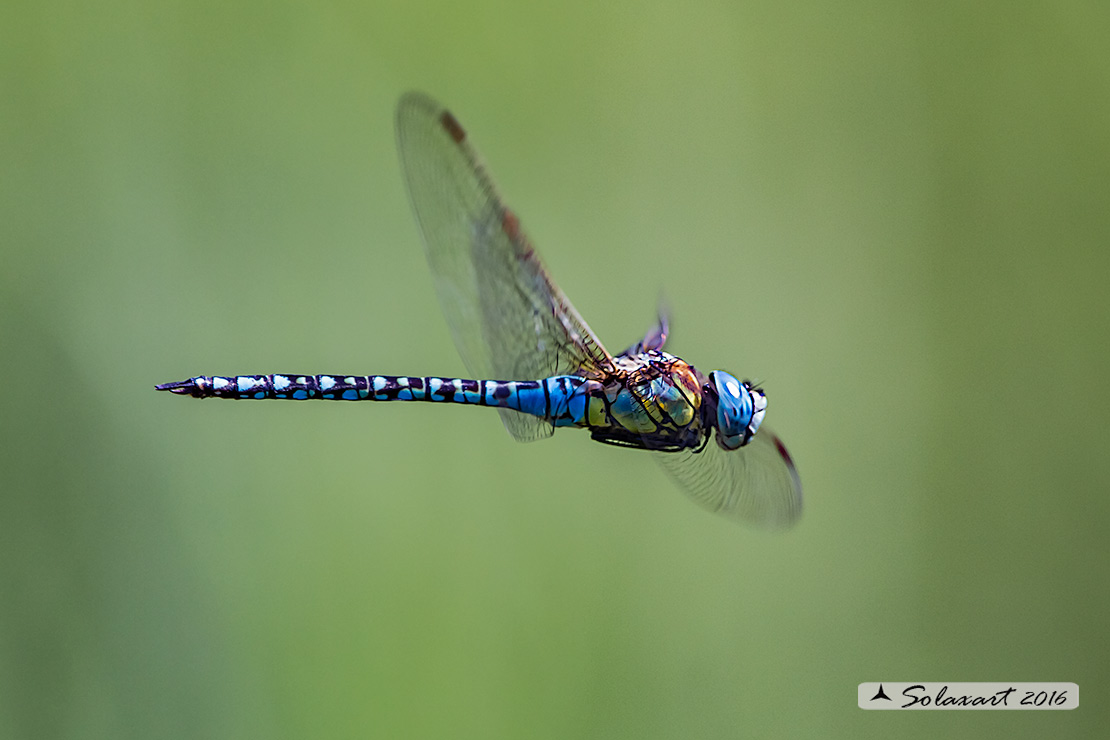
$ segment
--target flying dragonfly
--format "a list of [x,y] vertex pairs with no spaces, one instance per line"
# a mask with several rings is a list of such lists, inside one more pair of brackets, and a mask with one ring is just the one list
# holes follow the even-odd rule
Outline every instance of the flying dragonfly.
[[585,428],[597,442],[648,451],[689,496],[709,510],[756,525],[781,528],[795,523],[802,509],[801,481],[784,443],[763,424],[768,401],[763,390],[720,369],[704,374],[686,361],[664,351],[669,325],[664,312],[639,343],[616,355],[609,353],[547,272],[514,212],[503,201],[485,164],[455,116],[431,98],[416,92],[401,97],[396,114],[397,140],[402,168],[440,303],[463,362],[474,379],[423,376],[282,374],[198,377],[157,385],[157,390],[200,398],[372,401],[419,401],[496,407],[509,434],[520,442],[545,438],[561,427]]

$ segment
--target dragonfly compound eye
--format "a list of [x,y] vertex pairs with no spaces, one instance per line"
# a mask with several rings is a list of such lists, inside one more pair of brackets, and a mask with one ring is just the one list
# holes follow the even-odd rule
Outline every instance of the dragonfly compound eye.
[[757,430],[765,413],[766,401],[764,394],[760,391],[751,389],[748,383],[743,383],[725,371],[718,370],[711,373],[710,378],[718,395],[717,410],[717,419],[718,441],[725,449],[736,449],[747,443]]

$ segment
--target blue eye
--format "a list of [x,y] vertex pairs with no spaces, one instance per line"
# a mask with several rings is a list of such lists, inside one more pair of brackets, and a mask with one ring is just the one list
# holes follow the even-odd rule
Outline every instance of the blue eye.
[[746,382],[741,382],[729,373],[719,370],[710,373],[710,379],[717,393],[717,441],[725,449],[736,449],[746,444],[757,431],[765,414],[766,399],[762,391],[754,389]]

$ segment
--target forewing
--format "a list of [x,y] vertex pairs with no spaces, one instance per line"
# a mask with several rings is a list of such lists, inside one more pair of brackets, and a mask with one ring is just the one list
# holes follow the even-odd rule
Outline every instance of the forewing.
[[[419,93],[408,93],[400,100],[397,116],[398,146],[404,175],[440,303],[459,352],[473,377],[500,380],[535,380],[558,374],[580,373],[601,375],[609,368],[612,359],[558,287],[551,280],[512,211],[505,206],[483,162],[454,116],[433,100]],[[502,422],[516,439],[526,441],[551,435],[553,428],[543,420],[501,409]]]

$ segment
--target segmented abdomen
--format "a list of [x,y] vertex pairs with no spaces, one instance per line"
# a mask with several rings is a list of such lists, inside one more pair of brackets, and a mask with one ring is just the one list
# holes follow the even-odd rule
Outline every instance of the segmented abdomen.
[[549,420],[556,426],[569,426],[581,423],[585,415],[586,397],[583,385],[590,382],[576,376],[558,376],[538,381],[502,381],[453,378],[377,375],[365,376],[271,374],[234,376],[198,376],[185,381],[160,385],[157,389],[200,398],[220,398],[240,400],[284,399],[291,400],[394,401],[419,401],[457,403],[510,409]]

